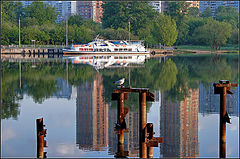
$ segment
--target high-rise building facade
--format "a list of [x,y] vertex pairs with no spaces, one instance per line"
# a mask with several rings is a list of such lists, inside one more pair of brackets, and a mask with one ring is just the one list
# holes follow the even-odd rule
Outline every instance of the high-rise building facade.
[[191,157],[191,158],[200,156],[199,155],[198,132],[198,109],[199,91],[198,89],[194,90],[190,89],[187,97],[182,101],[173,101],[165,96],[168,94],[162,93],[161,96],[160,121],[160,136],[163,137],[163,143],[161,144],[160,151],[163,157]]
[[212,13],[213,18],[215,15],[216,9],[220,6],[225,6],[234,7],[238,10],[236,11],[239,11],[239,1],[200,1],[199,6],[200,11],[202,14],[204,10],[208,7],[209,7]]
[[50,3],[50,5],[55,7],[57,12],[58,13],[56,22],[59,23],[66,20],[69,16],[77,14],[76,9],[76,1],[53,1],[51,2],[47,2],[49,5]]
[[91,19],[96,23],[101,23],[101,19],[103,15],[103,10],[102,6],[103,2],[101,1],[78,1],[77,4],[77,14],[82,16],[84,20]]
[[199,1],[184,1],[190,4],[189,7],[195,7],[199,8]]
[[102,75],[100,74],[101,75],[96,75],[96,76],[93,82],[89,83],[87,82],[83,84],[77,88],[77,97],[76,101],[77,105],[76,114],[76,142],[79,147],[79,149],[85,150],[89,150],[100,151],[106,148],[108,144],[108,104],[105,104],[104,98],[103,97],[103,93],[104,91]]
[[160,13],[165,11],[166,7],[166,5],[165,1],[150,1],[149,3],[150,7],[151,5],[153,9]]
[[[58,13],[56,22],[59,23],[66,20],[69,16],[74,15],[77,13],[76,10],[77,9],[76,6],[76,1],[39,1],[47,4],[49,4],[51,6],[56,8],[56,12]],[[32,4],[33,1],[22,1],[23,8],[24,7],[25,7]]]

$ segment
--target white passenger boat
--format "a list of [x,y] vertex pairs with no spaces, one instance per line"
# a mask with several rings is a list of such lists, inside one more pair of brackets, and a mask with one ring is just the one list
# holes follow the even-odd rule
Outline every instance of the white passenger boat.
[[71,48],[69,49],[63,49],[63,52],[65,56],[72,55],[81,55],[85,54],[87,55],[92,54],[96,55],[97,54],[117,54],[117,55],[121,54],[134,55],[134,54],[141,55],[145,55],[146,57],[150,57],[150,51],[145,49],[144,44],[143,46],[143,41],[139,40],[129,40],[131,41],[123,40],[109,40],[97,39],[97,37],[94,41],[84,44],[72,44]]
[[87,64],[92,66],[95,68],[100,69],[112,67],[125,67],[129,65],[130,64],[144,64],[146,57],[145,55],[83,55],[79,56],[67,57],[72,60],[70,61],[74,64]]

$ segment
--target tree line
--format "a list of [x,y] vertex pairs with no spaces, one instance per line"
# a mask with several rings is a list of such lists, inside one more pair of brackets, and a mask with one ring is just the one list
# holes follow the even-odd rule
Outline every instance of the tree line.
[[[42,61],[35,63],[37,67],[32,68],[32,63],[21,63],[21,76],[19,70],[19,63],[10,63],[6,61],[2,63],[2,87],[1,91],[2,103],[2,119],[13,117],[15,120],[19,113],[19,102],[23,99],[23,95],[26,94],[32,98],[35,103],[42,103],[47,99],[51,98],[53,94],[57,94],[59,88],[57,82],[59,78],[66,80],[68,79],[69,85],[74,85],[75,87],[79,87],[87,82],[92,84],[95,76],[101,74],[103,78],[104,96],[105,102],[107,103],[111,102],[112,92],[116,87],[112,82],[124,77],[128,78],[130,72],[131,78],[131,86],[141,88],[141,87],[148,88],[153,92],[156,90],[160,90],[167,93],[172,100],[178,100],[180,101],[187,97],[190,89],[198,88],[201,82],[207,89],[214,82],[218,82],[219,79],[228,79],[232,82],[237,82],[239,77],[238,66],[238,55],[217,55],[218,57],[214,55],[204,55],[200,56],[178,56],[164,60],[160,64],[158,59],[151,59],[145,63],[145,67],[127,70],[124,68],[115,68],[99,70],[99,72],[89,65],[80,65],[68,64],[68,76],[66,69],[66,64],[64,63]],[[130,106],[136,102],[137,98],[133,97],[129,98],[126,105]],[[21,87],[20,84],[20,76],[21,78]]]
[[[238,23],[239,16],[236,8],[220,6],[216,11],[214,19],[212,18],[210,8],[207,8],[202,14],[197,7],[189,7],[189,4],[185,2],[167,2],[167,7],[165,12],[159,13],[153,9],[147,2],[139,2],[133,1],[131,2],[105,2],[102,7],[103,7],[104,11],[102,19],[102,24],[95,23],[91,20],[85,20],[79,15],[75,15],[71,16],[67,19],[68,23],[68,43],[86,43],[94,39],[98,34],[100,38],[119,40],[128,40],[129,36],[129,24],[130,26],[130,38],[136,40],[144,40],[146,46],[149,46],[161,44],[166,46],[179,45],[209,45],[213,49],[220,49],[220,47],[226,44],[238,44],[239,22]],[[55,8],[45,3],[39,2],[34,2],[23,9],[21,2],[7,2],[3,1],[1,6],[3,11],[1,17],[2,40],[1,41],[2,45],[18,44],[19,34],[18,27],[20,18],[21,22],[21,44],[32,44],[32,40],[36,40],[36,44],[43,45],[61,45],[66,43],[66,21],[60,23],[56,23],[57,13]]]

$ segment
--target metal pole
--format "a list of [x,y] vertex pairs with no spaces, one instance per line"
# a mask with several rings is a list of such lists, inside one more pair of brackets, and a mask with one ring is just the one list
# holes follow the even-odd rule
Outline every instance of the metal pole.
[[66,17],[66,48],[68,45],[68,36],[67,38],[68,30],[68,19]]
[[21,14],[19,17],[19,48],[21,44],[20,33],[20,20]]
[[19,70],[20,82],[20,90],[21,88],[21,61],[19,61]]
[[140,106],[139,104],[140,113],[139,128],[140,139],[139,140],[140,154],[140,158],[147,158],[147,145],[145,139],[146,141],[146,127],[147,119],[146,115],[147,117],[146,108],[146,92],[142,92],[140,93],[139,94],[139,102]]
[[129,69],[129,88],[130,86],[130,67]]
[[119,95],[118,106],[118,123],[121,125],[123,121],[124,107],[124,93],[120,93]]
[[128,24],[129,22],[129,42],[130,40],[130,18]]
[[220,158],[225,158],[226,156],[226,120],[225,122],[224,117],[226,113],[226,103],[227,91],[227,87],[222,87],[222,92],[220,94],[220,143],[219,147],[220,151]]
[[67,87],[68,85],[68,60],[66,60],[66,65],[67,77]]

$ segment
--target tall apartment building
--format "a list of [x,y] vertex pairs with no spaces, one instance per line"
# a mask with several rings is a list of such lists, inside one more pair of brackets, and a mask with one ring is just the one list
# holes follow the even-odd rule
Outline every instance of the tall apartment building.
[[79,149],[86,150],[100,151],[106,148],[108,144],[108,104],[105,104],[104,98],[103,97],[103,93],[104,91],[102,75],[100,74],[101,75],[96,75],[96,76],[93,82],[89,83],[87,82],[83,84],[77,88],[77,97],[76,102],[77,106],[76,111],[76,142],[79,147]]
[[96,23],[101,23],[102,13],[103,15],[103,10],[102,6],[103,2],[101,1],[78,1],[77,4],[77,14],[82,16],[84,20],[91,19]]
[[[58,13],[56,22],[59,23],[66,20],[67,17],[68,19],[68,17],[77,13],[76,10],[76,1],[40,1],[42,2],[50,5],[51,6],[56,8],[56,12]],[[22,1],[23,8],[24,7],[25,7],[32,4],[33,1]]]
[[185,1],[191,5],[188,7],[195,7],[199,8],[199,1]]
[[58,13],[56,22],[59,23],[66,20],[69,16],[77,14],[76,9],[76,1],[54,1],[50,2],[51,1],[45,3],[51,4],[50,5],[55,7],[57,12]]
[[166,5],[165,1],[150,1],[149,3],[150,7],[151,5],[153,9],[160,13],[165,11],[166,7]]
[[210,7],[212,14],[213,18],[214,17],[216,9],[220,6],[227,6],[236,7],[238,12],[239,10],[239,1],[200,1],[199,6],[200,11],[202,14],[204,10],[208,7]]
[[164,93],[161,94],[160,122],[160,136],[163,137],[163,143],[161,144],[160,151],[163,157],[189,157],[191,158],[200,156],[199,155],[198,130],[198,107],[199,91],[198,89],[194,90],[189,89],[189,95],[182,101],[171,101],[171,99],[166,99],[166,94]]

